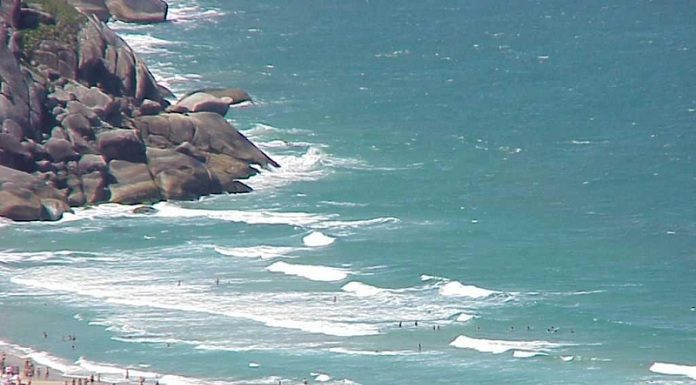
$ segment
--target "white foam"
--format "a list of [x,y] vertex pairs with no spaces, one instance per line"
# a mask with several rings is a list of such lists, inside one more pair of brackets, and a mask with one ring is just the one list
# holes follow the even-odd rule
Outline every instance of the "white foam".
[[[120,285],[118,291],[114,291],[110,281],[82,285],[85,281],[76,279],[82,275],[66,275],[76,280],[64,279],[57,281],[42,278],[12,276],[11,281],[16,284],[47,289],[57,292],[68,292],[100,299],[109,304],[113,304],[147,308],[152,308],[214,314],[256,321],[270,327],[293,329],[311,333],[335,336],[359,336],[380,334],[377,325],[353,321],[347,322],[334,321],[333,313],[325,314],[326,307],[320,304],[307,308],[309,297],[302,295],[296,300],[288,303],[288,299],[298,296],[290,293],[273,295],[277,298],[262,303],[268,306],[258,306],[267,297],[268,293],[259,294],[255,293],[237,298],[231,302],[226,298],[209,297],[207,293],[199,290],[190,291],[189,287],[178,291],[177,296],[159,295],[163,293],[170,293],[173,288],[169,285],[155,285],[145,288],[135,281],[130,285]],[[136,338],[127,338],[127,342],[168,342],[157,336],[156,341],[144,330],[121,326],[117,331],[135,334]],[[56,276],[53,271],[45,271],[47,276]],[[278,298],[282,298],[284,305],[278,306]],[[294,319],[288,318],[288,314],[294,314]],[[89,275],[90,270],[82,273]],[[115,276],[114,281],[120,280]]]
[[303,243],[307,246],[312,247],[316,247],[327,246],[335,242],[335,238],[327,236],[320,232],[315,231],[308,235],[303,238]]
[[66,251],[57,251],[53,252],[49,251],[31,252],[14,252],[11,250],[0,252],[0,261],[5,263],[10,262],[37,262],[46,261],[54,258],[60,256],[68,255],[72,252]]
[[331,169],[325,166],[328,155],[314,145],[308,147],[304,153],[298,154],[276,154],[269,151],[269,155],[282,166],[279,168],[274,168],[262,172],[257,175],[250,178],[245,182],[256,190],[262,190],[275,188],[299,181],[314,181],[323,178],[331,173]]
[[139,214],[134,214],[133,210],[140,205],[125,205],[110,203],[106,203],[95,206],[82,208],[75,208],[73,213],[65,213],[59,223],[70,222],[80,220],[93,220],[105,218],[124,217],[132,217],[139,216]]
[[344,269],[337,268],[318,265],[310,265],[292,264],[280,261],[282,262],[277,262],[267,267],[266,270],[273,272],[280,272],[289,275],[297,276],[316,281],[339,281],[345,279],[351,272]]
[[203,9],[197,5],[193,5],[189,6],[170,6],[168,12],[167,19],[172,22],[179,23],[187,23],[200,20],[210,22],[214,22],[219,18],[225,15],[226,13],[216,8]]
[[215,210],[193,209],[184,208],[168,202],[159,202],[153,206],[158,210],[153,216],[167,218],[198,218],[202,217],[233,222],[241,222],[251,224],[281,224],[297,226],[308,226],[323,221],[327,220],[331,217],[329,216],[299,212],[278,212],[259,210],[252,211],[230,210]]
[[567,362],[571,361],[576,357],[572,356],[560,356],[561,360],[565,362]]
[[439,293],[444,296],[453,297],[486,298],[498,292],[481,288],[471,285],[464,285],[457,281],[452,281],[447,283],[439,289]]
[[516,350],[514,351],[513,352],[513,357],[518,358],[529,358],[537,356],[546,356],[549,354],[548,353],[537,351],[528,351]]
[[320,373],[311,373],[311,375],[315,376],[314,379],[318,382],[326,382],[330,380],[331,380],[331,378],[328,374]]
[[377,327],[373,325],[362,323],[331,322],[327,321],[303,321],[283,319],[267,319],[264,323],[269,326],[276,327],[302,330],[310,333],[321,334],[344,337],[376,335],[380,332]]
[[460,314],[459,314],[455,320],[458,322],[466,322],[474,318],[474,315],[462,313]]
[[258,362],[249,362],[248,366],[251,368],[256,368],[260,367],[260,364],[256,363]]
[[353,294],[360,297],[374,296],[385,292],[385,290],[380,288],[356,281],[352,281],[345,284],[342,288],[342,290]]
[[696,366],[692,366],[677,364],[669,363],[655,362],[650,366],[649,370],[655,373],[673,375],[683,375],[691,378],[696,380]]
[[445,278],[434,276],[429,275],[425,274],[422,274],[419,278],[423,281],[429,281],[433,280],[438,281],[445,280]]
[[289,253],[298,250],[298,248],[261,245],[259,246],[247,247],[225,248],[227,247],[214,246],[215,251],[223,255],[232,256],[242,258],[250,258],[271,259],[281,257],[287,257]]
[[180,42],[164,40],[153,36],[149,34],[141,34],[120,32],[119,34],[137,54],[161,54],[170,52],[166,47],[175,44],[180,44]]
[[479,339],[460,335],[449,344],[455,347],[475,350],[481,352],[499,354],[511,350],[536,351],[545,352],[546,350],[562,346],[561,344],[545,341],[523,341],[501,340]]

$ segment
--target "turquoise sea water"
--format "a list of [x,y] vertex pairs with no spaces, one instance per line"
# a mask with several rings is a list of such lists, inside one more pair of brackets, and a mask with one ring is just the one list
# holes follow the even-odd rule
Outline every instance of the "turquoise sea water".
[[[168,385],[314,383],[339,384],[694,384],[696,379],[696,92],[696,10],[690,2],[632,2],[297,1],[290,3],[247,1],[171,0],[171,22],[159,25],[112,24],[143,57],[161,82],[179,93],[204,86],[239,86],[251,91],[257,104],[231,110],[227,118],[284,167],[250,179],[253,194],[158,204],[157,216],[132,216],[130,207],[105,205],[80,211],[58,223],[0,224],[0,349],[21,352],[70,374],[98,372],[111,381],[124,381],[124,372]],[[75,343],[62,340],[64,335],[76,335]]]

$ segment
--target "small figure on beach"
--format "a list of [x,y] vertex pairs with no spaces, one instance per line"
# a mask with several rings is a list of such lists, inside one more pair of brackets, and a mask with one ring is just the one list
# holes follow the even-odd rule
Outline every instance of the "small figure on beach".
[[177,285],[177,286],[181,286],[181,280],[178,280]]
[[46,366],[45,371],[45,378],[48,379],[49,377],[49,368],[50,367]]
[[414,323],[414,326],[418,326],[418,322],[417,319]]
[[94,375],[92,374],[91,373],[90,378],[89,380],[92,385],[94,382]]
[[402,321],[399,321],[398,327],[401,328],[402,326]]
[[41,368],[37,368],[36,371],[37,377],[40,377],[41,375]]
[[217,278],[216,281],[216,286],[219,286],[219,278]]
[[76,379],[74,378],[72,378],[72,385],[76,385]]
[[418,351],[421,352],[422,350],[422,346],[420,342],[418,345]]
[[125,374],[125,379],[129,379],[129,369],[126,369]]
[[44,339],[47,339],[48,336],[46,331],[43,331],[43,335]]

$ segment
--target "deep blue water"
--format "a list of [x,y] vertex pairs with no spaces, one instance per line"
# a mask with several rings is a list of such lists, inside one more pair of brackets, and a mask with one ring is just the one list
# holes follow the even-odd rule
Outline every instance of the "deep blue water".
[[[71,373],[101,372],[114,381],[122,380],[124,367],[167,385],[252,383],[415,384],[690,384],[696,379],[696,171],[693,153],[696,146],[696,10],[690,2],[632,2],[297,1],[290,4],[276,2],[184,0],[170,1],[172,22],[151,26],[112,25],[142,55],[160,81],[180,94],[203,86],[244,87],[254,96],[256,104],[231,110],[227,118],[283,166],[248,181],[255,193],[157,205],[160,214],[145,218],[129,214],[131,208],[106,205],[82,211],[57,224],[4,224],[0,229],[0,338],[11,346]],[[75,349],[60,336],[77,334]]]

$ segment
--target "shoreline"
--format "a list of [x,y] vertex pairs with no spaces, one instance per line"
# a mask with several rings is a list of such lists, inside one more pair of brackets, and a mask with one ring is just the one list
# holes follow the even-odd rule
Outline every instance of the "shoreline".
[[[45,360],[36,359],[35,355],[47,353],[54,359],[63,360],[62,358],[53,356],[50,352],[36,351],[31,348],[10,343],[4,340],[0,340],[0,356],[2,375],[0,375],[0,384],[31,385],[119,385],[123,384],[156,385],[163,375],[149,376],[135,368],[122,368],[114,366],[102,373],[90,370],[79,364],[79,360],[75,362],[65,359],[65,364],[60,362],[49,363]],[[19,384],[12,380],[18,378],[11,375],[6,375],[5,372],[7,367],[14,367],[18,372]],[[75,371],[69,370],[71,365]]]
[[[72,384],[72,380],[79,377],[70,377],[61,372],[56,368],[42,364],[35,360],[29,357],[14,353],[9,353],[3,350],[1,354],[3,358],[0,358],[0,362],[3,370],[3,381],[8,378],[5,369],[12,366],[17,367],[19,371],[19,376],[20,384],[25,385],[29,384],[36,385],[61,385]],[[26,366],[29,362],[33,367],[33,373],[29,373]],[[87,377],[80,377],[81,378],[88,379]]]

